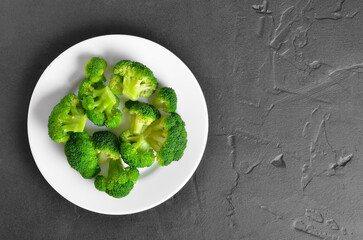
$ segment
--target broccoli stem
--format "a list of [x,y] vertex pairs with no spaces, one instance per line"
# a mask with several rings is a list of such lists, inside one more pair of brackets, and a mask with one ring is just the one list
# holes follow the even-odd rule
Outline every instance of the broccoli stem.
[[131,117],[131,124],[130,128],[133,133],[136,134],[140,134],[144,125],[142,122],[142,120],[138,114],[132,114]]
[[110,159],[110,155],[106,153],[98,151],[98,162],[101,163],[105,163]]
[[147,141],[152,147],[155,151],[159,151],[160,150],[160,146],[163,144],[166,139],[166,136],[163,136],[162,132],[153,132],[147,136]]
[[146,84],[143,82],[139,85],[138,90],[138,95],[142,97],[145,96],[143,95],[150,91],[154,91],[152,90],[152,86],[150,84]]
[[126,137],[126,140],[129,142],[134,143],[132,142],[137,142],[140,138],[140,136],[138,135],[130,135]]
[[[122,90],[123,88],[121,84],[117,84],[117,86],[116,84],[114,88],[117,93],[123,93],[122,92]],[[118,94],[120,95],[122,94]]]
[[105,114],[107,119],[108,119],[113,116],[112,111],[113,105],[109,105],[104,111]]
[[138,80],[131,79],[130,77],[126,77],[125,76],[124,81],[123,95],[130,99],[134,101],[138,100],[139,94],[138,88],[139,82]]
[[151,86],[150,85],[145,83],[145,80],[139,80],[128,77],[124,77],[123,88],[123,95],[125,95],[125,96],[133,101],[136,101],[142,92],[145,91],[149,90]]
[[115,159],[117,160],[111,159],[110,158],[109,163],[108,176],[111,176],[115,174],[115,175],[121,172],[122,170],[123,172],[124,167],[121,161],[121,159]]
[[150,145],[146,142],[144,138],[141,137],[135,144],[133,144],[136,149],[140,152],[145,152],[149,150],[150,149]]
[[99,89],[94,89],[93,92],[93,97],[99,97],[103,95],[105,93],[106,89],[104,86],[103,88]]
[[152,129],[150,129],[151,131],[156,132],[156,131],[163,132],[165,127],[164,126],[163,121],[159,120],[158,120],[157,124],[153,124],[152,127]]
[[164,101],[159,98],[157,99],[156,97],[155,100],[154,99],[153,104],[157,109],[161,108],[165,108],[166,106],[165,101]]
[[87,116],[85,115],[76,115],[74,116],[70,116],[66,119],[64,120],[63,125],[63,130],[66,132],[82,132],[84,128],[85,122],[86,124]]
[[157,142],[153,142],[155,141],[148,140],[148,141],[150,145],[154,150],[158,152],[159,150],[160,152],[160,148],[161,148],[159,143]]
[[76,106],[75,105],[71,105],[70,107],[70,111],[71,115],[75,116],[78,115],[84,115],[83,111]]
[[102,112],[106,110],[107,108],[111,108],[117,103],[117,99],[108,87],[106,87],[99,90],[95,90],[94,95],[97,99],[94,104],[97,109]]

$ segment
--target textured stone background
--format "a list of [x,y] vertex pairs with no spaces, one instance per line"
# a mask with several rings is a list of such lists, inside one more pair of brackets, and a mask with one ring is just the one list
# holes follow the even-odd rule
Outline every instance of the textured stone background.
[[[0,98],[1,129],[0,162],[0,239],[225,239],[264,240],[363,239],[363,135],[363,30],[362,1],[356,0],[275,1],[249,0],[227,1],[177,1],[173,0],[151,1],[90,1],[0,0],[0,67],[2,83]],[[34,162],[27,142],[26,121],[28,104],[34,87],[42,72],[55,57],[72,45],[88,38],[111,33],[131,34],[153,40],[168,48],[183,60],[196,76],[204,92],[209,109],[210,125],[208,144],[202,161],[195,175],[181,191],[162,205],[142,213],[126,216],[106,216],[83,210],[64,199],[52,189],[39,172]]]

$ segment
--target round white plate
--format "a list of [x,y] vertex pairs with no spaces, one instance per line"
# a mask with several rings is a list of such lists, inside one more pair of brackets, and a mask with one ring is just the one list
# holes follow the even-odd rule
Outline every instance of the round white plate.
[[[28,116],[28,134],[30,146],[34,159],[40,171],[48,182],[58,193],[71,202],[83,208],[99,213],[117,215],[136,213],[154,207],[170,198],[180,190],[192,176],[201,160],[206,145],[208,132],[208,116],[206,103],[200,87],[196,79],[186,65],[176,56],[165,48],[154,42],[138,37],[126,35],[108,35],[88,39],[73,46],[61,54],[49,65],[40,78],[35,88],[30,102]],[[160,167],[156,163],[149,168],[140,169],[140,177],[134,188],[126,198],[116,199],[94,188],[94,180],[83,179],[80,174],[70,167],[64,153],[64,144],[55,143],[48,136],[47,122],[49,114],[62,97],[69,93],[76,93],[81,80],[85,78],[84,65],[92,56],[98,56],[107,60],[108,66],[105,73],[106,77],[110,76],[112,68],[119,60],[126,59],[141,62],[150,68],[159,82],[159,86],[170,86],[177,92],[178,102],[177,112],[181,115],[186,124],[186,128],[188,135],[188,143],[182,159],[165,167]],[[118,135],[124,130],[128,128],[128,117],[124,113],[124,120],[120,127],[111,131]],[[91,134],[95,131],[106,129],[87,122],[85,130]],[[121,98],[121,110],[125,99]],[[103,167],[102,174],[106,171]]]

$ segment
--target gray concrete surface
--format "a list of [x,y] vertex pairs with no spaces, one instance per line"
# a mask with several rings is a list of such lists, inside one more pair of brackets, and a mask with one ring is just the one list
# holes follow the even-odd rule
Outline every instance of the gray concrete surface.
[[[2,83],[0,98],[1,127],[0,150],[0,239],[225,239],[264,240],[363,239],[363,139],[362,135],[363,115],[363,2],[358,0],[272,1],[245,0],[233,1],[118,1],[114,0],[96,1],[37,1],[1,0],[0,5],[0,67]],[[112,33],[130,34],[150,39],[168,48],[183,60],[196,76],[204,92],[209,109],[210,125],[208,144],[202,162],[193,177],[181,191],[162,205],[142,213],[126,216],[106,216],[84,210],[67,201],[52,189],[37,169],[28,146],[26,127],[27,108],[35,84],[46,67],[58,54],[79,41],[92,37]]]

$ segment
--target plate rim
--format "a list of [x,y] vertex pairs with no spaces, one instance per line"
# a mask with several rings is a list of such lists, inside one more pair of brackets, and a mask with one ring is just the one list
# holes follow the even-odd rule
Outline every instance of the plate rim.
[[[101,35],[85,39],[79,42],[78,42],[67,48],[59,54],[49,63],[40,76],[37,81],[34,87],[30,98],[27,115],[27,128],[28,142],[33,159],[39,171],[48,184],[62,197],[76,206],[87,210],[93,212],[100,214],[109,215],[127,215],[139,213],[149,210],[164,203],[180,191],[190,180],[195,173],[201,162],[203,158],[206,148],[208,140],[209,134],[209,121],[208,106],[202,89],[196,77],[189,68],[178,56],[168,49],[160,44],[149,39],[137,36],[125,34],[107,34],[105,35]],[[37,88],[39,85],[41,80],[48,68],[50,68],[56,61],[58,59],[71,49],[88,41],[95,40],[103,38],[108,38],[110,37],[122,37],[138,39],[144,41],[148,42],[162,48],[171,54],[186,67],[187,71],[193,76],[196,83],[201,93],[202,99],[200,99],[205,110],[205,118],[204,129],[206,133],[204,140],[201,146],[202,148],[201,154],[198,158],[198,162],[185,177],[180,186],[174,189],[165,197],[160,200],[148,205],[147,207],[140,208],[136,208],[132,211],[124,212],[123,213],[117,212],[113,212],[103,211],[92,209],[88,207],[78,205],[66,197],[57,190],[48,180],[39,166],[39,164],[34,156],[33,149],[34,148],[32,144],[31,137],[29,133],[30,125],[30,119],[31,109],[33,105],[33,98]]]

